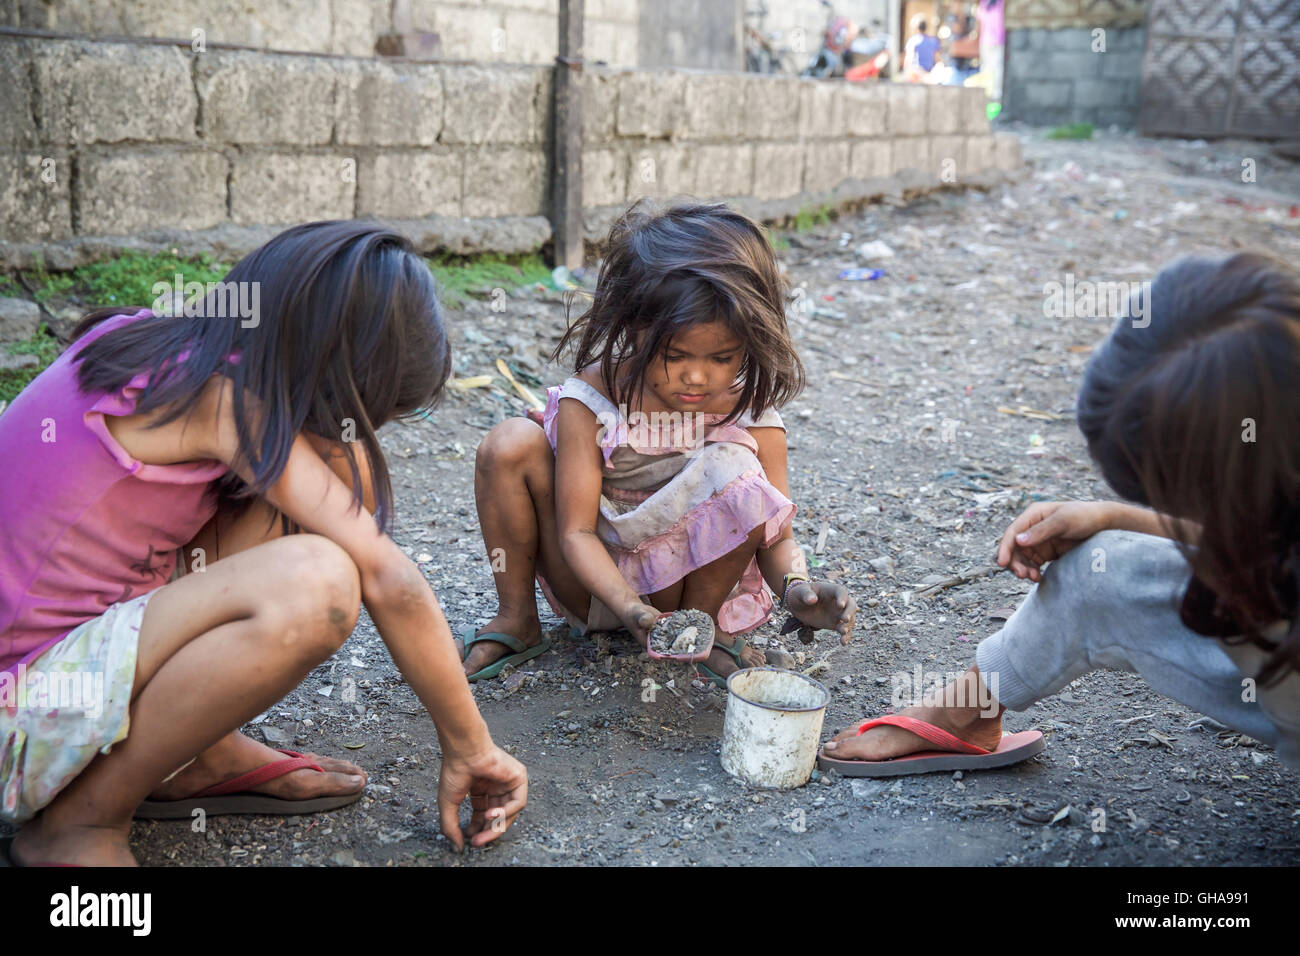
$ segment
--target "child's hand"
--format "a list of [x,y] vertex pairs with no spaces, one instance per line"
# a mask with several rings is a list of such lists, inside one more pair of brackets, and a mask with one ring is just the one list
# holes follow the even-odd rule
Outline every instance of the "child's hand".
[[1033,504],[1014,520],[1002,537],[997,554],[997,564],[1008,568],[1020,578],[1040,582],[1042,565],[1057,559],[1083,541],[1111,526],[1112,504],[1107,502],[1045,502]]
[[442,832],[458,852],[464,848],[464,838],[459,822],[459,809],[466,796],[470,797],[472,812],[468,833],[472,846],[481,847],[496,839],[510,826],[526,804],[528,783],[526,770],[520,762],[493,744],[490,749],[474,757],[463,758],[444,754],[438,794]]
[[649,632],[661,612],[649,605],[637,601],[629,603],[618,616],[624,626],[643,647],[648,647]]
[[848,645],[856,618],[856,603],[844,587],[832,581],[820,580],[816,581],[796,581],[791,583],[786,594],[786,606],[798,620],[813,628],[836,630],[841,634],[841,644]]

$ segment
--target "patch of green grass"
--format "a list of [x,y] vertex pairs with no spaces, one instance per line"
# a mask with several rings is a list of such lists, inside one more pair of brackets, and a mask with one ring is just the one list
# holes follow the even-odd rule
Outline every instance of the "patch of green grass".
[[182,285],[192,282],[205,283],[220,281],[230,270],[230,265],[213,261],[210,255],[202,254],[194,258],[184,258],[168,254],[145,255],[127,252],[118,258],[90,264],[73,270],[74,287],[82,299],[92,307],[131,306],[151,306],[155,299],[154,284],[164,282],[172,288],[178,274]]
[[795,216],[795,230],[799,232],[806,232],[814,228],[828,225],[831,221],[832,207],[828,204],[823,204],[817,207],[805,207],[798,210]]
[[462,307],[473,295],[486,295],[494,288],[513,288],[538,282],[548,283],[551,277],[551,270],[537,253],[507,256],[488,254],[469,257],[444,255],[427,260],[437,282],[443,303],[452,307]]
[[156,283],[165,282],[171,287],[179,273],[183,285],[189,282],[209,283],[223,279],[230,266],[215,261],[207,254],[186,258],[165,253],[150,255],[127,251],[115,259],[92,263],[67,272],[49,273],[39,259],[35,268],[21,272],[21,283],[6,279],[18,295],[28,294],[25,289],[33,288],[32,297],[42,305],[74,303],[87,310],[103,307],[126,306],[151,306],[156,298],[153,288]]
[[35,355],[40,360],[39,365],[26,368],[0,370],[0,401],[9,402],[58,356],[60,349],[58,341],[43,323],[27,341],[9,345],[7,349],[11,355]]
[[1092,138],[1094,130],[1093,124],[1085,122],[1060,126],[1056,127],[1046,134],[1046,138],[1057,140],[1086,140]]
[[791,246],[788,238],[783,235],[770,235],[770,244],[775,253],[783,253],[788,252]]

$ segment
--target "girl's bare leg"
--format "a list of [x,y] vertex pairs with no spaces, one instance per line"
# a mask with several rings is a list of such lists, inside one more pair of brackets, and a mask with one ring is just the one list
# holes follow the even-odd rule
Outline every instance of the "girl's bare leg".
[[[152,800],[163,801],[184,799],[210,786],[233,778],[284,757],[280,752],[237,731],[232,731],[198,755],[178,773],[155,788],[149,795]],[[242,514],[233,518],[222,511],[183,550],[187,573],[207,573],[195,569],[281,537],[282,533],[278,512],[262,500],[255,500]],[[304,754],[322,768],[324,774],[305,767],[252,788],[256,792],[288,800],[298,800],[355,793],[365,785],[367,777],[363,769],[351,762],[308,752]]]
[[[539,567],[559,602],[585,619],[590,608],[591,596],[572,572],[560,553],[554,498],[554,455],[542,427],[525,418],[511,418],[495,426],[478,446],[475,471],[475,497],[480,524],[498,595],[498,613],[475,633],[494,631],[512,635],[532,647],[542,639],[535,594],[535,576]],[[463,665],[467,676],[514,651],[496,641],[474,643]]]
[[296,535],[249,549],[161,588],[150,600],[141,624],[129,737],[106,755],[100,755],[16,836],[13,852],[18,862],[50,861],[101,864],[133,864],[127,841],[133,810],[163,778],[286,694],[315,666],[335,652],[349,636],[360,610],[360,585],[356,569],[345,552],[327,539],[312,535]]

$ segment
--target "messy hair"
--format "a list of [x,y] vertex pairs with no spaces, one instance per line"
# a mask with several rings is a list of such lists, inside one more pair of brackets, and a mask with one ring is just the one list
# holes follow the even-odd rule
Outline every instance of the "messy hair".
[[[84,393],[121,390],[140,372],[150,377],[135,407],[136,413],[168,409],[151,427],[161,426],[190,412],[214,373],[229,378],[234,385],[232,407],[241,458],[252,477],[248,485],[232,472],[217,483],[216,494],[237,511],[280,479],[294,441],[302,430],[336,442],[352,428],[372,474],[378,524],[387,529],[393,512],[391,483],[376,430],[390,420],[413,416],[436,404],[451,368],[450,346],[430,269],[404,237],[375,223],[327,220],[291,227],[242,259],[221,281],[226,290],[239,283],[256,283],[258,305],[256,322],[227,317],[221,290],[185,308],[185,316],[148,315],[90,341],[78,354],[78,382]],[[340,442],[351,472],[354,504],[362,507],[363,489],[353,441]],[[88,313],[73,334],[78,338],[109,317],[143,310],[115,308]]]
[[569,325],[551,358],[557,362],[566,349],[573,349],[575,371],[598,361],[602,380],[615,404],[628,404],[640,392],[651,363],[664,361],[675,335],[698,323],[721,322],[741,341],[744,355],[738,376],[742,388],[735,407],[723,421],[729,424],[747,409],[757,416],[769,408],[784,406],[804,389],[805,373],[790,337],[785,315],[787,291],[765,231],[749,218],[721,204],[676,204],[660,211],[644,199],[631,206],[615,223],[607,239],[591,308]]
[[[1194,572],[1191,588],[1208,588],[1214,616],[1241,626],[1241,638],[1271,653],[1258,679],[1265,684],[1300,668],[1300,426],[1300,277],[1292,267],[1262,254],[1241,253],[1218,259],[1186,258],[1163,268],[1149,288],[1134,294],[1112,332],[1091,358],[1078,401],[1078,422],[1107,482],[1122,496],[1173,517],[1200,524],[1199,534],[1177,519],[1170,527]],[[1280,644],[1262,637],[1261,631],[1282,618],[1293,623]]]

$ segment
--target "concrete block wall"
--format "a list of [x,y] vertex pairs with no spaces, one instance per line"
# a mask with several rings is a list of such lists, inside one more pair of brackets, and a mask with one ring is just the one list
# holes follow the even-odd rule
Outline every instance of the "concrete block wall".
[[1106,28],[1106,52],[1092,52],[1093,30],[1088,28],[1025,28],[1009,32],[1004,89],[1003,117],[1043,126],[1088,122],[1098,126],[1117,125],[1128,129],[1136,125],[1140,97],[1145,31],[1140,27]]
[[[543,66],[431,63],[222,50],[194,53],[188,46],[0,37],[0,267],[26,266],[40,254],[51,267],[66,268],[125,246],[210,248],[223,255],[241,255],[287,224],[323,218],[374,217],[399,223],[423,249],[524,251],[548,240],[553,70]],[[864,86],[738,73],[589,69],[584,76],[584,201],[594,239],[612,214],[642,195],[734,200],[760,218],[781,218],[811,204],[849,200],[897,189],[962,184],[1019,164],[1017,139],[990,133],[981,90],[882,84]]]
[[1002,118],[1045,126],[1088,122],[1096,126],[1135,127],[1139,108],[1145,35],[1146,0],[1108,0],[1104,4],[1085,0],[1023,0],[1008,9],[1004,90]]
[[[516,63],[551,63],[557,51],[557,0],[276,0],[258,3],[253,0],[0,0],[0,26],[21,27],[101,37],[140,37],[194,40],[200,34],[204,42],[243,45],[259,49],[359,56],[374,55],[381,35],[419,31],[438,35],[438,57]],[[620,66],[637,66],[639,0],[586,0],[586,57]]]

